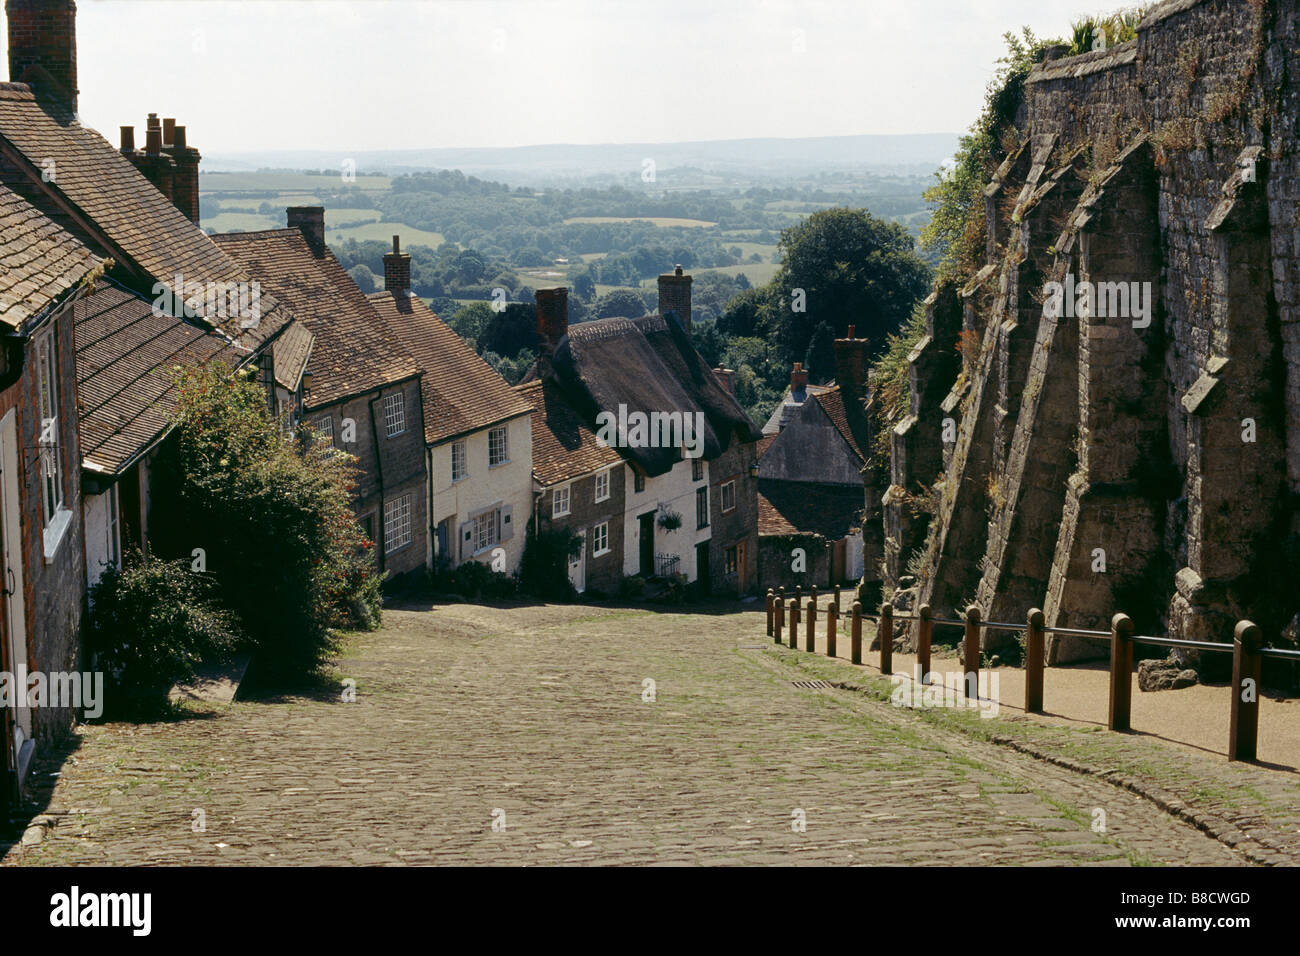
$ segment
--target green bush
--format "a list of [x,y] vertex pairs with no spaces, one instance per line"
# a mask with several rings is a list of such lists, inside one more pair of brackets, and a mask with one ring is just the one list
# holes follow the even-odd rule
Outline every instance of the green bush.
[[538,598],[549,601],[571,601],[576,598],[576,592],[569,578],[569,561],[581,554],[584,539],[570,528],[552,528],[535,531],[530,524],[520,571],[521,589]]
[[150,528],[161,553],[187,557],[200,548],[224,604],[238,615],[245,632],[259,652],[259,664],[273,673],[303,674],[317,666],[333,648],[332,628],[376,628],[380,620],[382,576],[375,567],[373,548],[351,510],[351,496],[356,483],[355,459],[320,445],[303,429],[293,438],[283,435],[268,411],[264,389],[246,371],[233,376],[228,368],[215,366],[177,371],[178,409],[175,432],[160,456],[156,472],[167,491],[155,497],[159,515]]
[[91,590],[87,642],[96,669],[105,673],[109,683],[107,713],[123,714],[161,709],[172,684],[194,678],[196,666],[205,661],[220,661],[228,655],[238,640],[235,617],[215,604],[212,582],[192,571],[186,560],[141,562],[139,553],[128,556],[121,570],[110,566]]
[[445,562],[433,576],[433,586],[435,591],[457,595],[471,601],[483,599],[501,600],[516,596],[520,584],[514,575],[493,571],[489,566],[469,559],[451,570]]

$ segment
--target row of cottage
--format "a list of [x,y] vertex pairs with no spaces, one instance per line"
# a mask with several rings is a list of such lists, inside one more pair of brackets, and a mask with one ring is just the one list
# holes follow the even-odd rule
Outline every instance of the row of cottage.
[[[3,564],[0,672],[70,672],[82,666],[79,632],[89,588],[131,549],[148,554],[154,489],[149,470],[172,425],[175,368],[218,361],[259,375],[272,413],[358,459],[355,511],[390,579],[410,578],[436,566],[479,559],[509,572],[519,568],[528,524],[573,529],[584,541],[569,574],[577,590],[617,591],[625,576],[681,576],[717,593],[745,594],[760,587],[760,530],[776,549],[764,576],[769,584],[855,578],[861,571],[861,541],[845,552],[860,516],[867,437],[857,390],[810,387],[797,368],[782,408],[760,432],[733,397],[731,373],[709,367],[691,344],[691,277],[678,270],[660,278],[658,314],[568,325],[566,289],[537,292],[539,359],[523,383],[512,388],[410,290],[410,262],[397,237],[384,262],[385,291],[365,295],[325,244],[323,208],[291,207],[287,229],[209,236],[198,226],[199,158],[182,125],[150,115],[142,148],[125,126],[117,148],[78,121],[75,16],[73,0],[7,0],[10,83],[0,83],[0,558]],[[21,698],[4,707],[3,796],[17,793],[35,747],[64,733],[76,715],[60,708],[28,709]],[[666,443],[626,428],[628,412],[677,412],[697,426]],[[865,383],[865,343],[850,337],[836,351],[852,381]],[[792,542],[813,550],[813,568],[787,577],[782,565]],[[621,426],[601,432],[606,417]]]

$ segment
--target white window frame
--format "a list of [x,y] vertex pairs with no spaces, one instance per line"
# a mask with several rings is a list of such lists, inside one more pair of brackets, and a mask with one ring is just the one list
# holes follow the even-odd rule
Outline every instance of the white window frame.
[[[737,505],[737,479],[731,479],[721,484],[720,489],[721,513],[728,514],[736,509]],[[730,489],[731,503],[729,508],[727,503],[728,493],[728,489]]]
[[692,476],[692,481],[703,481],[705,477],[704,465],[703,458],[691,458]]
[[384,544],[385,554],[391,554],[410,545],[413,539],[412,516],[411,511],[412,497],[409,493],[384,502]]
[[607,521],[596,525],[591,529],[592,553],[593,558],[602,556],[610,552],[609,539],[609,522]]
[[384,417],[386,433],[386,437],[390,439],[406,432],[405,401],[405,394],[401,392],[395,392],[384,397]]
[[501,511],[497,507],[471,516],[473,539],[474,544],[473,553],[477,555],[499,544],[501,539]]
[[[508,429],[505,425],[488,430],[488,460],[489,468],[499,467],[510,462],[509,453]],[[499,438],[500,448],[500,458],[494,458],[494,442]]]
[[[466,441],[452,442],[451,449],[451,479],[453,483],[461,481],[468,477],[468,462]],[[459,458],[459,471],[457,466]]]
[[40,490],[43,512],[43,528],[48,532],[62,511],[67,510],[64,506],[63,478],[61,456],[57,352],[52,327],[39,334],[35,339],[37,382],[37,440],[40,464]]
[[567,484],[554,489],[552,497],[552,517],[557,518],[567,516],[571,514],[571,486]]
[[316,441],[328,445],[332,448],[334,445],[334,432],[332,415],[324,415],[315,421],[313,429]]
[[607,469],[600,472],[595,475],[594,495],[594,502],[599,503],[608,500],[611,496],[611,470]]

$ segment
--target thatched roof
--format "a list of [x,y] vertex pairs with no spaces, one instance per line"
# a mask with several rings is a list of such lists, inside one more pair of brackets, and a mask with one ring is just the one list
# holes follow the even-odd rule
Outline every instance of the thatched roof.
[[[556,346],[551,373],[579,412],[595,428],[599,412],[618,414],[621,405],[629,415],[659,413],[703,414],[703,458],[715,460],[736,441],[757,442],[761,433],[691,344],[687,333],[675,317],[670,321],[656,314],[638,319],[613,318],[574,325]],[[681,457],[676,447],[618,447],[622,456],[649,476],[667,473]]]

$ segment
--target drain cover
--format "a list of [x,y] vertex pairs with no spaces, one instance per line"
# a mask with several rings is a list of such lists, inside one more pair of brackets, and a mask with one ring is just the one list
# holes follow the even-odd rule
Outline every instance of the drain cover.
[[822,680],[806,680],[802,681],[791,681],[792,686],[806,689],[831,689],[832,685],[828,681]]

